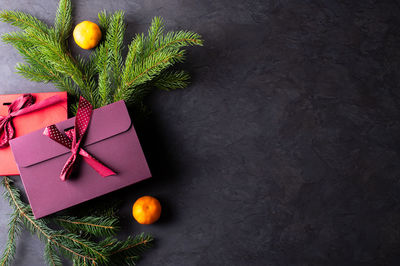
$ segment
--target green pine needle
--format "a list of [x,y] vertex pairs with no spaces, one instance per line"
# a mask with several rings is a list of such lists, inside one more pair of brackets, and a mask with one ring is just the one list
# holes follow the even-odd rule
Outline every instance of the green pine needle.
[[0,21],[6,22],[23,30],[34,31],[32,32],[43,33],[48,33],[50,28],[41,21],[31,15],[18,11],[12,11],[4,10],[0,12]]
[[55,21],[54,24],[55,31],[55,35],[58,36],[59,40],[61,43],[65,41],[69,36],[70,32],[72,28],[72,14],[71,16],[72,11],[71,2],[68,0],[60,0],[56,15]]
[[8,240],[6,244],[6,247],[1,258],[1,262],[0,263],[5,266],[10,264],[14,258],[16,250],[16,241],[19,234],[22,226],[20,222],[20,218],[19,213],[16,211],[10,216],[11,220],[9,224],[8,236]]
[[67,216],[62,216],[54,219],[54,221],[64,228],[74,233],[78,233],[82,232],[98,237],[111,236],[116,234],[119,229],[118,223],[118,219],[115,217],[100,217],[88,216],[83,218],[79,218]]
[[47,264],[53,266],[61,266],[62,264],[62,262],[57,250],[52,242],[47,242],[45,246],[44,253],[44,257]]
[[167,71],[161,74],[160,75],[154,82],[154,86],[155,86],[160,89],[168,91],[170,90],[181,89],[186,87],[189,83],[190,75],[186,72],[182,70],[180,71]]
[[136,263],[140,257],[146,250],[152,246],[154,240],[150,235],[141,234],[134,237],[129,237],[124,241],[119,241],[113,238],[108,238],[101,242],[100,244],[107,248],[110,255],[110,265],[116,266],[123,265],[136,265]]

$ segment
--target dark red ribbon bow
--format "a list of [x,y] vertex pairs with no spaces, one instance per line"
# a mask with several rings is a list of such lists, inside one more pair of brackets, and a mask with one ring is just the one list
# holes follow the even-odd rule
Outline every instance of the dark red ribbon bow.
[[65,164],[61,172],[60,178],[64,181],[69,178],[77,158],[78,154],[82,156],[85,161],[97,172],[104,177],[117,174],[116,173],[104,165],[87,152],[81,147],[82,141],[87,130],[90,121],[93,108],[91,104],[84,98],[80,96],[79,104],[76,117],[75,118],[75,126],[64,135],[59,131],[55,125],[47,126],[43,134],[49,137],[53,140],[66,147],[70,149],[72,154],[71,155]]
[[9,142],[15,135],[15,131],[12,120],[15,117],[21,115],[41,109],[57,103],[64,100],[58,96],[53,96],[46,99],[34,105],[35,100],[33,94],[25,94],[20,96],[14,101],[10,104],[7,116],[0,116],[0,148],[4,148],[8,146]]

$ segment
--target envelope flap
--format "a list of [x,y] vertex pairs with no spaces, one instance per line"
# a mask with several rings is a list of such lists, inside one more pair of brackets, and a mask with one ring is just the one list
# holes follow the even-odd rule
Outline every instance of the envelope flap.
[[[92,116],[84,141],[83,147],[88,146],[126,131],[131,127],[132,123],[124,101],[119,101],[94,110]],[[44,161],[70,152],[69,149],[51,139],[43,134],[44,129],[40,129],[29,134],[11,140],[10,143],[15,159],[20,167],[27,167]],[[69,119],[56,124],[57,128],[62,132],[67,130],[74,126],[75,117]]]

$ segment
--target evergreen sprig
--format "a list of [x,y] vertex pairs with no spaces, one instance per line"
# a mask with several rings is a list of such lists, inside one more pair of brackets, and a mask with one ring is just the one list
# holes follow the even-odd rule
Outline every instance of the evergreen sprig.
[[119,229],[118,222],[118,218],[114,216],[114,217],[103,216],[101,217],[89,216],[81,218],[66,216],[60,216],[56,218],[55,217],[54,221],[61,226],[66,229],[72,232],[79,234],[83,233],[92,235],[98,237],[102,237],[115,235]]
[[[54,218],[49,218],[35,219],[32,213],[30,206],[21,200],[19,191],[13,184],[12,180],[5,176],[1,182],[5,189],[4,196],[8,201],[14,210],[9,225],[9,236],[6,244],[6,248],[1,258],[0,265],[9,265],[14,257],[16,249],[16,239],[23,226],[45,243],[44,257],[48,265],[61,265],[60,255],[64,256],[72,260],[75,265],[126,265],[124,264],[117,264],[122,261],[132,263],[127,265],[132,265],[136,263],[143,251],[150,247],[153,240],[152,236],[141,234],[121,241],[112,237],[118,230],[118,219],[115,217],[99,217],[89,216],[80,218],[61,216]],[[63,230],[57,230],[50,227],[53,221],[62,226]],[[106,239],[98,241],[94,241],[90,235]]]
[[171,66],[178,62],[182,62],[185,57],[184,47],[203,44],[201,36],[196,33],[188,31],[178,31],[164,33],[164,24],[162,18],[155,17],[150,26],[147,36],[143,34],[137,34],[128,46],[128,50],[125,61],[122,56],[124,36],[126,28],[124,21],[124,12],[120,11],[110,14],[104,11],[98,14],[99,24],[104,35],[101,42],[88,59],[73,56],[69,50],[66,41],[71,32],[72,26],[71,4],[70,0],[60,0],[55,20],[54,26],[48,26],[33,16],[19,11],[11,11],[5,10],[0,12],[0,20],[18,27],[23,31],[4,34],[2,37],[3,41],[12,45],[22,54],[26,62],[16,65],[17,72],[26,78],[38,82],[53,82],[58,89],[67,91],[76,97],[81,95],[90,101],[95,108],[120,100],[125,100],[128,104],[140,106],[144,98],[154,87],[169,90],[183,88],[188,85],[189,75],[185,72],[170,70]]

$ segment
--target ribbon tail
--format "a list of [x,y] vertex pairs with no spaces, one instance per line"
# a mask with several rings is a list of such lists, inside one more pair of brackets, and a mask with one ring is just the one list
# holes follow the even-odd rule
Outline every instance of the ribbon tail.
[[87,152],[85,150],[81,148],[79,152],[80,155],[84,157],[83,158],[93,169],[103,177],[111,176],[112,175],[116,175],[116,173],[100,162]]
[[15,133],[13,126],[11,123],[11,121],[2,121],[2,123],[0,123],[0,148],[4,148],[9,146],[9,140],[13,138]]
[[65,164],[61,172],[60,177],[61,180],[64,181],[68,179],[72,172],[73,166],[75,162],[77,156],[74,154],[72,155],[71,155]]

